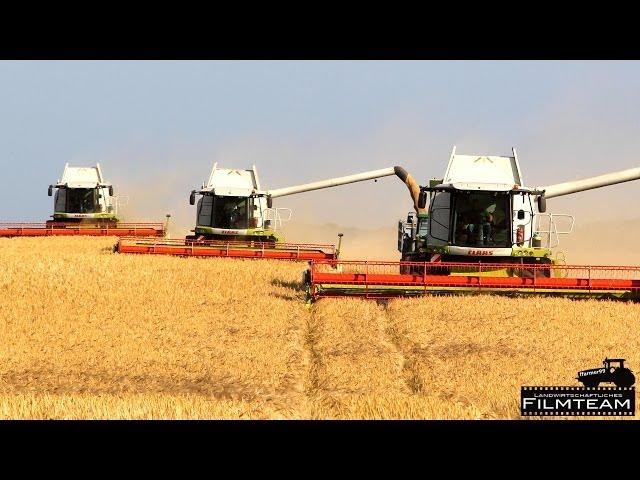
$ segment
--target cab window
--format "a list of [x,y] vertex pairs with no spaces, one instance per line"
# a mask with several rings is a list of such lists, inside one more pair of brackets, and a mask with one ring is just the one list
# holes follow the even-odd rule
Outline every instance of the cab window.
[[65,209],[66,213],[95,213],[98,205],[96,189],[68,188],[66,191],[66,204]]
[[509,222],[510,218],[510,203],[508,193],[496,192],[460,192],[455,195],[454,206],[454,233],[453,244],[461,246],[494,247],[511,247],[510,228]]
[[223,228],[244,229],[249,228],[249,212],[253,212],[253,199],[245,197],[215,196],[212,214],[213,218],[212,225],[216,228]]

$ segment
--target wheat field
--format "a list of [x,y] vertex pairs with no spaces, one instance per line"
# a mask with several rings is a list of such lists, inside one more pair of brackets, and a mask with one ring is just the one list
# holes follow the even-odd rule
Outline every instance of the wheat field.
[[518,419],[520,385],[578,385],[574,378],[578,370],[597,367],[606,356],[626,358],[632,370],[640,363],[640,304],[543,298],[515,299],[489,296],[400,299],[383,304],[355,299],[325,299],[308,307],[300,281],[306,263],[256,260],[203,259],[113,254],[114,238],[72,238],[0,239],[0,419]]

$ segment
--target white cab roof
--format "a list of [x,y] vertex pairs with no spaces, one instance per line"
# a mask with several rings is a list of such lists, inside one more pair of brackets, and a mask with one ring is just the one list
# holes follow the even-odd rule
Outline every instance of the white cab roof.
[[260,190],[260,186],[257,173],[255,166],[251,169],[227,169],[217,168],[217,163],[215,163],[212,169],[205,191],[215,191],[215,195],[230,196],[240,196],[247,197]]
[[94,167],[71,167],[66,162],[62,177],[58,185],[62,185],[72,188],[94,188],[99,185],[103,185],[108,184],[104,181],[99,163]]
[[442,183],[451,185],[458,189],[487,190],[510,190],[516,185],[522,188],[523,182],[515,150],[513,148],[513,156],[457,155],[454,146],[444,178]]

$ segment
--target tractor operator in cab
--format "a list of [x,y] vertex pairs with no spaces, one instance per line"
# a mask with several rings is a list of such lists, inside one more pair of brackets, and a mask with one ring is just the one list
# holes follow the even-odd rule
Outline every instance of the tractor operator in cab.
[[481,213],[477,199],[472,199],[470,203],[467,196],[461,196],[458,201],[458,218],[456,224],[456,243],[463,245],[471,245],[473,240],[474,223],[477,223]]
[[503,203],[499,201],[494,201],[484,210],[486,222],[488,222],[489,232],[487,235],[487,242],[496,243],[503,243],[507,240],[506,235],[506,215]]
[[494,202],[484,210],[485,217],[489,223],[495,226],[503,226],[506,218],[505,213],[501,207],[500,203]]
[[246,209],[242,207],[245,205],[235,205],[231,211],[229,215],[229,223],[232,228],[247,228],[246,213]]
[[479,246],[495,244],[495,233],[502,237],[506,230],[505,225],[506,216],[501,202],[493,199],[489,201],[490,203],[485,207],[478,197],[472,197],[466,209],[463,203],[460,214],[458,237],[462,245],[475,245]]
[[96,192],[92,189],[68,189],[66,194],[67,208],[66,212],[73,213],[94,213],[96,209],[94,196]]
[[[474,196],[470,201],[468,209],[461,211],[461,219],[463,223],[463,235],[466,244],[472,244],[475,240],[477,245],[484,245],[484,236],[490,237],[490,225],[487,219],[487,213],[485,209],[483,209],[478,198]],[[488,227],[489,232],[485,231]]]

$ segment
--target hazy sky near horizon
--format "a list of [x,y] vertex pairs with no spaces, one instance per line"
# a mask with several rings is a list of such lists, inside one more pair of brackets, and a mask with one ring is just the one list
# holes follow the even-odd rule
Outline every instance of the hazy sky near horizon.
[[[404,165],[423,185],[431,176],[442,176],[453,144],[461,154],[509,154],[512,146],[517,147],[525,182],[530,186],[560,182],[640,165],[640,62],[595,61],[432,61],[382,61],[0,61],[0,159],[3,175],[0,220],[44,221],[52,212],[52,201],[46,194],[47,186],[60,178],[65,161],[77,166],[99,162],[118,192],[129,195],[128,220],[153,220],[170,211],[179,223],[194,224],[195,208],[188,205],[188,194],[205,180],[214,161],[225,167],[258,167],[264,187],[274,188],[395,165]],[[278,199],[275,205],[293,207],[293,221],[338,224],[373,228],[392,225],[412,207],[405,186],[391,178]],[[575,213],[581,221],[638,217],[629,201],[640,189],[640,181],[548,202],[550,211]]]

